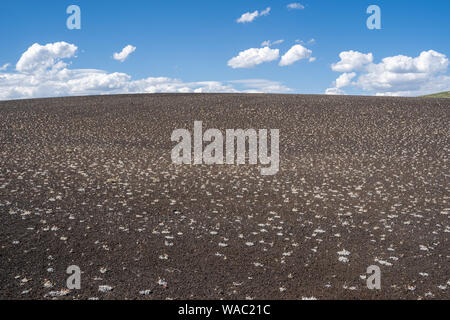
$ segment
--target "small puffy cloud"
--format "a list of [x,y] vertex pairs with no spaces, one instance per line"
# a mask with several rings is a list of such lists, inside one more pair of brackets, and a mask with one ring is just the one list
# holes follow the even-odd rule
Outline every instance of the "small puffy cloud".
[[251,48],[244,51],[240,52],[238,56],[234,57],[228,61],[228,65],[234,69],[239,68],[251,68],[257,65],[261,64],[265,62],[270,62],[279,59],[279,49],[272,49],[268,47],[263,48]]
[[6,71],[7,69],[10,65],[11,64],[8,63],[4,64],[1,68],[0,66],[0,71]]
[[260,16],[265,16],[269,15],[269,14],[271,10],[271,8],[269,7],[265,9],[266,10],[261,11]]
[[[364,54],[354,51],[344,52],[340,55],[341,61],[336,64],[332,65],[332,69],[339,72],[346,71],[338,77],[334,84],[334,88],[326,89],[330,92],[342,92],[342,88],[350,86],[356,87],[379,96],[415,96],[429,93],[450,90],[450,76],[446,75],[449,64],[448,58],[443,54],[432,50],[421,52],[419,56],[415,57],[409,57],[404,55],[400,55],[383,58],[380,63],[373,63],[373,58],[372,54]],[[349,59],[350,55],[353,59]]]
[[373,53],[365,54],[352,50],[350,51],[340,52],[339,56],[341,60],[337,63],[332,65],[332,70],[338,72],[350,72],[354,70],[362,70],[369,64],[373,62]]
[[128,56],[136,50],[136,47],[135,47],[131,45],[126,45],[128,46],[124,47],[120,53],[114,53],[113,58],[118,61],[123,62],[128,58]]
[[291,65],[297,61],[304,59],[306,59],[311,58],[312,52],[312,51],[306,48],[299,44],[293,46],[283,55],[279,64],[281,66],[286,66]]
[[345,92],[340,89],[339,89],[335,87],[331,88],[326,89],[325,94],[328,95],[345,95]]
[[213,81],[184,82],[178,79],[163,77],[149,77],[133,81],[129,74],[116,72],[112,73],[95,69],[71,69],[61,60],[74,57],[77,47],[63,42],[42,45],[36,44],[27,49],[21,56],[14,72],[0,73],[0,100],[81,95],[90,95],[136,93],[178,92],[183,93],[200,92],[286,92],[290,90],[280,83],[267,80],[240,80],[235,82],[229,81],[225,82]]
[[280,44],[284,42],[284,40],[282,39],[278,40],[272,42],[269,40],[267,40],[261,43],[261,47],[266,47],[266,46],[268,47]]
[[301,3],[291,3],[287,5],[287,8],[293,10],[301,10],[305,8]]
[[23,73],[44,72],[51,69],[57,70],[65,67],[67,64],[62,62],[61,59],[74,57],[77,49],[75,45],[64,42],[58,42],[49,44],[42,45],[35,43],[24,52],[16,65],[16,70]]
[[269,7],[264,10],[260,12],[257,10],[253,12],[247,12],[241,15],[241,16],[238,20],[237,18],[237,23],[248,23],[253,21],[258,17],[262,16],[266,16],[270,13],[271,9],[270,7]]
[[239,23],[246,23],[251,22],[259,16],[259,11],[257,10],[251,13],[249,12],[242,14],[242,16],[236,21]]

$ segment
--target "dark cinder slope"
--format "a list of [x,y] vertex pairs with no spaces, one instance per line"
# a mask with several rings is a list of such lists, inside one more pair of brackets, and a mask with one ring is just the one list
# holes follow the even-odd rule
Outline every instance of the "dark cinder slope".
[[[84,97],[0,102],[0,299],[89,299],[167,299],[299,299],[306,298],[329,299],[415,299],[450,299],[449,146],[450,101],[442,99],[304,96],[286,95],[160,95]],[[280,129],[281,171],[275,176],[261,176],[258,166],[173,166],[170,159],[172,130],[179,128],[193,129],[194,120],[202,120],[205,128]],[[66,268],[77,264],[83,272],[81,290],[66,291]],[[383,287],[377,292],[366,288],[366,269],[371,265],[381,266]]]

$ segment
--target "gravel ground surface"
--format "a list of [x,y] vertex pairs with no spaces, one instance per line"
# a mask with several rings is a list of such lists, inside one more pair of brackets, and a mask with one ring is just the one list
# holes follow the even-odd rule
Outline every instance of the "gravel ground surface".
[[[275,299],[450,299],[450,208],[449,197],[450,101],[445,99],[276,95],[157,95],[81,97],[0,102],[0,299]],[[171,161],[171,132],[179,128],[193,130],[194,120],[203,120],[203,128],[234,129],[280,129],[280,172],[274,176],[262,176],[257,165],[174,166]],[[82,273],[80,290],[66,290],[67,268],[71,265],[80,266]],[[368,290],[366,268],[377,264],[381,269],[381,290]]]

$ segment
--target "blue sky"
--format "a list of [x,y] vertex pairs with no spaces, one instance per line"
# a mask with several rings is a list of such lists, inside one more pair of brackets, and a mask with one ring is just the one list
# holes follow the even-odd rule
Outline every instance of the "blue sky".
[[[65,67],[73,70],[96,69],[108,74],[117,73],[125,74],[131,78],[113,81],[136,81],[152,77],[167,77],[169,83],[175,79],[180,82],[174,90],[187,83],[187,88],[198,88],[203,81],[213,81],[224,85],[223,89],[294,93],[312,93],[323,94],[328,88],[337,88],[330,93],[415,95],[437,90],[450,90],[448,59],[450,52],[450,23],[446,13],[450,12],[450,0],[420,1],[392,0],[386,1],[336,0],[280,1],[185,1],[109,1],[99,0],[77,1],[45,0],[41,1],[1,0],[0,8],[0,67],[5,66],[0,73],[0,99],[44,96],[77,94],[134,92],[146,90],[149,86],[133,83],[133,89],[116,84],[97,87],[67,88],[49,82],[46,89],[29,86],[18,87],[17,83],[27,83],[33,70],[18,70],[16,64],[22,56],[35,42],[42,46],[61,42],[76,45],[76,53],[69,57],[53,57],[55,63],[60,60],[70,64]],[[227,62],[250,48],[261,49],[264,41],[274,41],[282,39],[283,43],[270,46],[270,50],[278,50],[279,58],[250,67],[232,68]],[[351,51],[364,55],[373,53],[364,66],[332,69],[332,65],[340,61],[339,53]],[[68,30],[66,8],[73,3],[81,8],[81,30]],[[373,3],[381,8],[381,30],[368,30],[366,8]],[[301,59],[287,66],[279,66],[280,59],[295,45],[301,45],[308,53]],[[237,19],[247,12],[262,11],[269,8],[271,12],[246,23],[238,23]],[[137,48],[122,62],[113,59],[113,54],[120,51],[129,44]],[[411,65],[399,73],[396,67],[379,65],[383,58],[401,56],[390,63]],[[268,81],[253,88],[250,79],[261,79]],[[349,80],[336,85],[335,80],[344,73]],[[45,59],[45,53],[41,49],[32,59]],[[302,9],[288,9],[287,4],[298,3]],[[91,79],[89,74],[84,73],[83,80]],[[53,85],[59,86],[57,90],[48,90]],[[39,74],[43,82],[49,77]],[[359,59],[355,53],[348,59]],[[416,67],[427,63],[426,69]],[[308,57],[314,57],[316,61],[310,62]],[[236,80],[243,80],[248,82],[232,82]]]

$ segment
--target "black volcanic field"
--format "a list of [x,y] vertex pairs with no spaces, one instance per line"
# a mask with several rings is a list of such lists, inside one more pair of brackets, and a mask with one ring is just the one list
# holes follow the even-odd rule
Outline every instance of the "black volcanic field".
[[[64,98],[0,102],[0,299],[450,299],[450,169],[450,99],[326,96],[213,94],[209,95],[158,94]],[[196,120],[203,121],[203,129],[280,129],[280,172],[273,176],[261,176],[259,165],[173,165],[171,159],[171,132],[180,128],[192,130]],[[381,290],[368,290],[366,269],[372,265],[381,267]],[[79,265],[81,272],[81,290],[68,290],[66,268]]]

